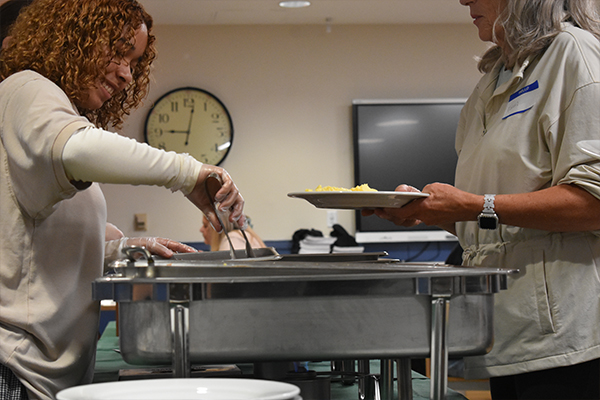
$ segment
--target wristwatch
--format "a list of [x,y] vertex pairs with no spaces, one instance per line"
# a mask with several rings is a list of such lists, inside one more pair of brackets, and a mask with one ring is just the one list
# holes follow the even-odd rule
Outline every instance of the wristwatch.
[[479,228],[482,229],[492,230],[497,229],[498,225],[498,217],[495,212],[494,205],[495,195],[491,194],[484,194],[484,206],[483,211],[479,214],[478,219]]

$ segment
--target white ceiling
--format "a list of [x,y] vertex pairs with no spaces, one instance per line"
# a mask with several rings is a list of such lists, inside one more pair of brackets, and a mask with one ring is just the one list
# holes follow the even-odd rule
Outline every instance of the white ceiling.
[[435,23],[470,23],[469,10],[459,4],[459,0],[312,0],[309,7],[297,9],[285,9],[278,6],[279,0],[139,0],[153,17],[156,24],[200,25],[221,24],[327,24],[327,20],[331,19],[331,25],[342,24],[403,24],[416,23],[420,24]]

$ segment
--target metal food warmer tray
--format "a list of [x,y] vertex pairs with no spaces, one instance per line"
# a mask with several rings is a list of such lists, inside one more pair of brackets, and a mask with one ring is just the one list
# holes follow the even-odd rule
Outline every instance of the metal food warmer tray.
[[[113,262],[113,272],[92,282],[94,300],[113,299],[119,306],[120,351],[126,362],[134,364],[172,364],[175,377],[190,377],[191,363],[246,363],[309,360],[396,360],[398,364],[398,393],[400,398],[412,398],[410,358],[431,358],[431,399],[444,399],[447,391],[448,358],[485,354],[491,349],[493,342],[493,295],[506,287],[506,277],[517,270],[461,267],[437,263],[406,263],[379,257],[388,253],[344,255],[279,255],[266,249],[255,258],[219,259],[218,255],[207,252],[177,259],[154,259],[144,248],[128,248],[126,259]],[[381,370],[381,397],[387,400],[393,398],[393,372]],[[383,369],[394,365],[381,363]]]

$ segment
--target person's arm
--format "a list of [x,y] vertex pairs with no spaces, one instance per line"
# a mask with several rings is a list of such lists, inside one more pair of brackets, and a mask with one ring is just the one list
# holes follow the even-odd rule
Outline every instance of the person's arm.
[[221,228],[204,187],[204,181],[209,174],[214,172],[221,178],[222,186],[216,195],[222,209],[231,210],[230,221],[237,221],[240,225],[245,226],[245,217],[243,213],[244,200],[229,174],[222,168],[201,163],[189,155],[163,151],[123,136],[96,128],[88,127],[73,134],[65,144],[62,154],[62,161],[68,177],[73,181],[129,184],[138,185],[160,185],[175,191],[180,191],[209,218],[214,227]]
[[117,227],[114,224],[106,222],[105,235],[105,241],[117,240],[122,238],[124,235],[122,231]]
[[194,186],[202,164],[188,155],[171,152],[166,152],[129,138],[97,128],[88,127],[73,134],[65,144],[62,154],[62,161],[68,177],[71,181],[163,186],[174,191],[180,190],[186,195],[190,193]]
[[[569,185],[565,184],[552,187],[543,190],[521,194],[497,195],[495,199],[495,209],[500,223],[519,227],[559,232],[591,231],[600,229],[600,200],[585,190],[575,185]],[[483,204],[483,196],[480,203]]]
[[[560,185],[529,193],[496,195],[495,210],[501,224],[527,228],[559,232],[600,230],[600,200],[585,190],[575,185]],[[399,209],[390,208],[373,210],[374,214],[402,226],[413,226],[422,222],[428,225],[437,225],[453,232],[453,223],[461,221],[476,221],[483,208],[483,195],[477,195],[465,192],[446,184],[435,183],[426,186],[423,191],[431,196],[416,200]],[[397,190],[408,190],[406,186],[399,186]],[[362,214],[372,213],[367,211]]]

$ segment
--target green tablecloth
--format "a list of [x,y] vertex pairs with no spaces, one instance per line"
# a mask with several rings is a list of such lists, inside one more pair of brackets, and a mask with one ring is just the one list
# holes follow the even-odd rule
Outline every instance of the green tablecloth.
[[[98,343],[94,378],[94,382],[104,382],[117,381],[119,377],[119,370],[144,369],[149,368],[146,366],[132,365],[125,362],[120,354],[114,350],[119,348],[119,340],[116,334],[116,324],[113,320],[106,327]],[[331,385],[331,400],[349,400],[358,399],[358,385],[344,385],[340,382],[333,381]],[[413,400],[425,400],[429,399],[430,387],[430,379],[413,371],[412,374]],[[317,371],[326,371],[329,367],[329,362],[317,362],[315,363],[309,363],[309,369]],[[450,400],[465,400],[466,398],[459,393],[449,389],[447,399]],[[379,360],[372,360],[370,367],[370,372],[374,374],[379,373],[380,365]],[[394,383],[395,398],[397,398],[397,385]]]

